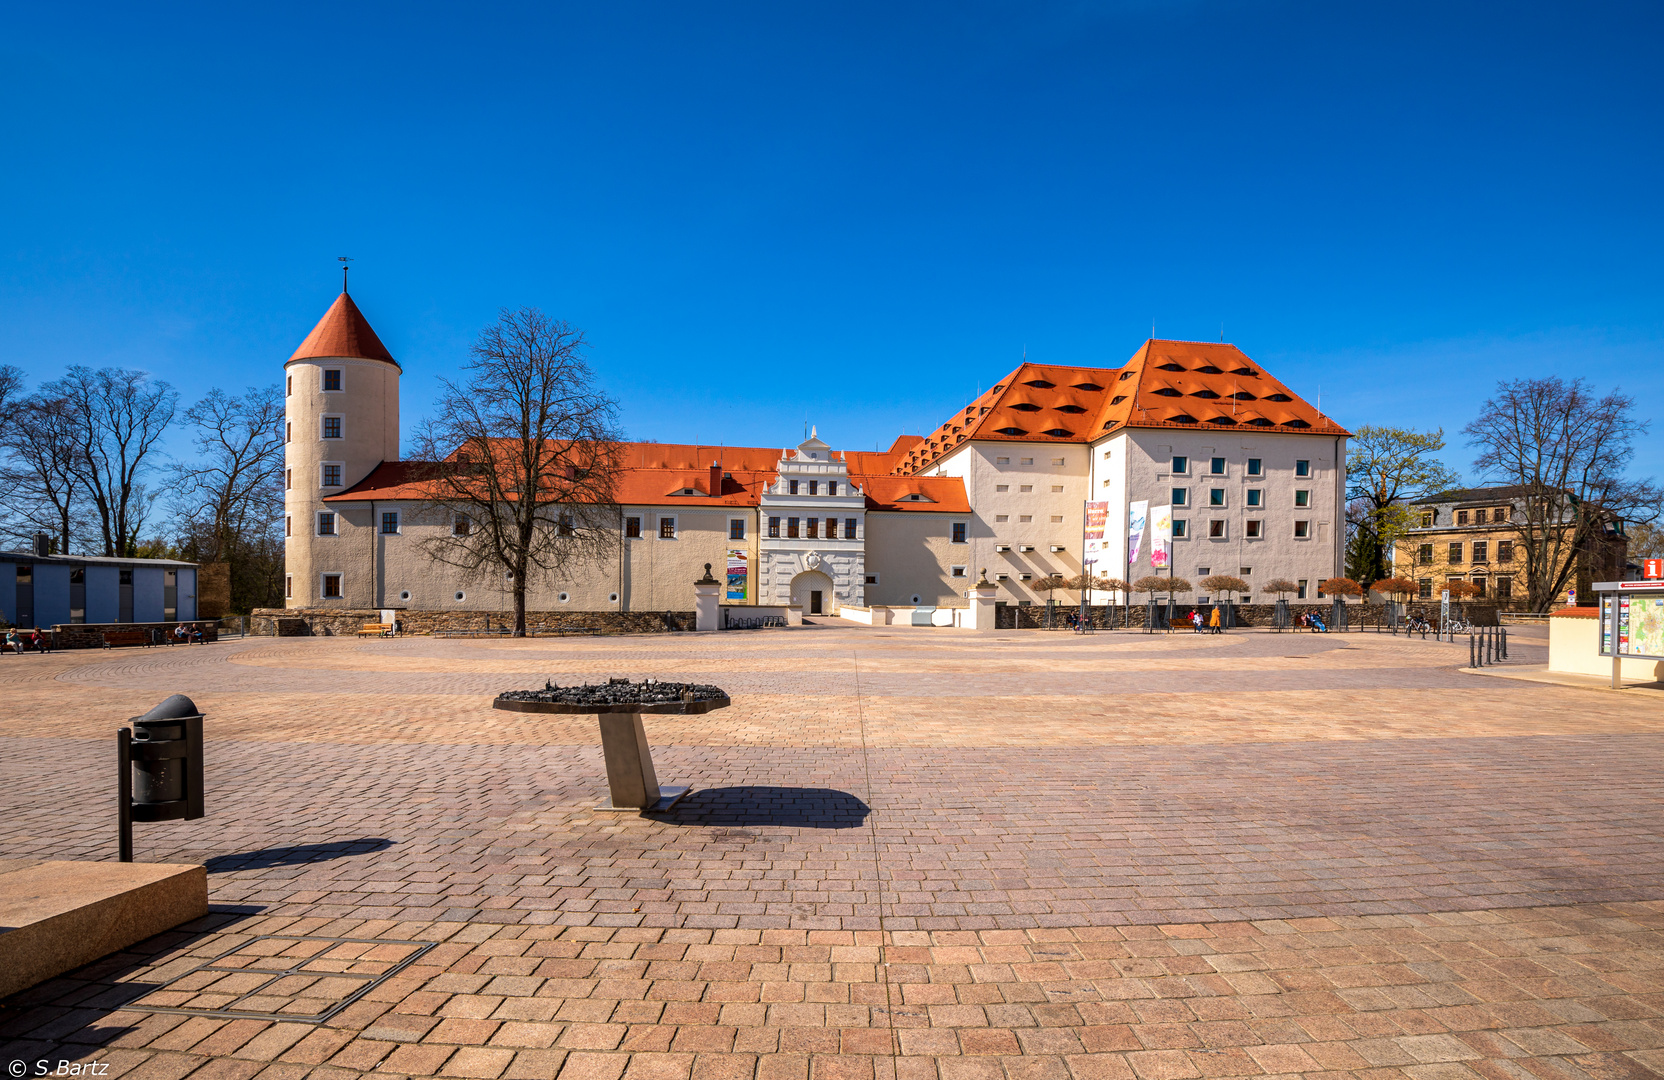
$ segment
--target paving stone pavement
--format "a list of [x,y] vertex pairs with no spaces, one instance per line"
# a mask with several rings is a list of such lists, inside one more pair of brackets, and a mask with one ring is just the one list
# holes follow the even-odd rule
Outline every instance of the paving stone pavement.
[[[385,1074],[621,1080],[1151,1080],[1322,1073],[1442,1080],[1612,1080],[1664,1073],[1664,845],[1660,845],[1660,709],[1624,695],[1464,675],[1466,648],[1376,635],[998,634],[826,627],[743,634],[513,641],[292,639],[3,659],[0,855],[113,859],[112,728],[171,692],[188,692],[208,711],[209,817],[138,827],[138,858],[209,865],[212,915],[0,1004],[0,1059],[108,1064],[107,1075],[185,1077]],[[595,812],[605,784],[592,720],[494,712],[488,698],[500,689],[626,674],[717,681],[735,694],[730,710],[648,722],[660,778],[696,786],[673,813],[645,818]],[[134,1006],[229,1007],[291,1017],[319,1011],[413,951],[384,941],[437,943],[323,1023],[144,1011]],[[258,958],[281,953],[306,967],[263,984]],[[247,973],[193,970],[227,951]],[[1541,644],[1523,639],[1515,655],[1538,660]]]

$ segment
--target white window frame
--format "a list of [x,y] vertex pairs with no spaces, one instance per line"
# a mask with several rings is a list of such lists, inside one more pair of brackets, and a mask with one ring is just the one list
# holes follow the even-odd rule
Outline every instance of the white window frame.
[[967,576],[968,567],[964,565],[954,565],[950,567],[950,577],[957,578],[963,578]]
[[1301,478],[1308,477],[1312,475],[1309,459],[1297,459],[1295,464],[1294,475]]
[[[1191,459],[1189,455],[1172,455],[1169,464],[1169,471],[1172,475],[1189,476],[1190,472]],[[1183,468],[1178,467],[1181,460],[1183,463]]]
[[[1228,470],[1229,466],[1227,458],[1214,455],[1210,455],[1210,467],[1208,475],[1215,476],[1228,476]],[[1221,466],[1217,470],[1213,468],[1213,464],[1216,459]]]
[[[345,393],[345,368],[330,368],[319,368],[319,393]],[[334,370],[339,376],[340,388],[332,390],[326,388],[327,373]]]
[[[1230,539],[1228,524],[1228,519],[1210,519],[1208,523],[1209,530],[1207,539],[1219,541]],[[1216,536],[1215,532],[1215,526],[1219,528]]]
[[1018,463],[1022,466],[1033,466],[1034,462],[1034,458],[1021,458]]
[[[320,416],[319,439],[325,442],[341,442],[345,440],[345,426],[343,414],[324,414]],[[332,438],[325,435],[327,422],[332,419],[339,421],[341,434],[337,437]]]
[[[344,588],[342,584],[343,574],[339,571],[325,571],[318,574],[318,588],[317,595],[319,599],[344,599]],[[327,579],[332,577],[336,578],[340,591],[334,596],[329,596],[325,591],[324,584]]]
[[[378,535],[402,535],[402,512],[398,510],[387,511],[383,510],[377,524]],[[385,529],[385,519],[390,513],[394,520],[394,529],[390,532]]]
[[[967,544],[970,542],[971,530],[971,521],[967,520],[950,521],[949,536],[950,544]],[[953,540],[954,530],[956,526],[962,527],[964,531],[964,540]]]
[[[319,469],[318,480],[320,488],[344,488],[345,466],[345,461],[324,461],[319,463]],[[341,482],[334,484],[326,483],[326,470],[332,466],[339,470],[338,474],[341,478]]]
[[1310,489],[1295,489],[1293,495],[1293,506],[1296,508],[1311,508],[1311,493]]
[[1250,508],[1263,508],[1265,504],[1263,488],[1251,488],[1245,490],[1245,507]]
[[1263,463],[1263,459],[1259,458],[1248,458],[1245,467],[1245,475],[1252,477],[1259,477],[1264,475]]
[[[472,519],[466,514],[453,513],[450,536],[467,536],[472,534]],[[464,525],[460,532],[458,528],[459,524]]]
[[1245,524],[1245,530],[1243,536],[1245,540],[1259,541],[1265,538],[1263,519],[1249,519]]
[[[1309,520],[1296,520],[1294,523],[1294,531],[1293,538],[1297,540],[1310,540],[1312,537],[1312,532]],[[1303,535],[1300,529],[1303,525],[1305,527]]]
[[[655,527],[654,537],[661,540],[674,540],[679,538],[679,515],[671,514],[659,514],[654,517]],[[663,532],[663,525],[666,520],[670,521],[672,535],[667,537]]]
[[[318,537],[333,537],[338,538],[340,534],[340,516],[338,512],[320,510],[315,513],[314,520],[314,535]],[[322,531],[322,517],[328,513],[332,519],[333,530],[329,532]]]
[[1172,521],[1173,531],[1172,536],[1174,540],[1183,539],[1188,540],[1190,536],[1188,529],[1188,519],[1180,519],[1174,518]]
[[1171,488],[1169,504],[1174,507],[1189,507],[1190,505],[1188,498],[1188,487],[1181,488]]
[[[1207,489],[1209,494],[1207,504],[1209,508],[1218,509],[1225,509],[1229,508],[1227,489],[1223,487],[1211,487]],[[1214,501],[1217,492],[1218,502]]]
[[[742,517],[732,517],[728,519],[728,534],[727,539],[731,541],[737,540],[742,541],[747,540],[746,531],[746,519]],[[735,537],[734,533],[736,523],[739,527],[739,535]]]

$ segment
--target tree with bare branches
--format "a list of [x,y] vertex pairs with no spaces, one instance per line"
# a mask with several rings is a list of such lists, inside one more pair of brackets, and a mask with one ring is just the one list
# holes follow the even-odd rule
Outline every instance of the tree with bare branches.
[[174,417],[179,395],[165,382],[152,380],[146,372],[113,368],[92,369],[79,365],[69,368],[64,377],[41,386],[42,395],[62,402],[70,423],[75,452],[72,459],[76,483],[91,503],[101,529],[104,556],[130,557],[135,556],[140,534],[157,493],[146,487],[145,479],[158,466],[159,443]]
[[72,553],[86,526],[84,489],[81,485],[80,429],[65,399],[37,392],[22,399],[13,408],[13,422],[5,428],[6,465],[0,469],[0,499],[7,513],[7,530],[18,544],[27,548],[34,532],[46,532],[58,553]]
[[1475,467],[1497,483],[1518,487],[1523,504],[1513,521],[1522,542],[1515,548],[1523,555],[1527,606],[1534,611],[1547,611],[1600,545],[1617,541],[1625,521],[1652,523],[1664,512],[1664,491],[1650,478],[1638,479],[1627,475],[1635,437],[1648,431],[1648,423],[1634,416],[1634,399],[1615,391],[1597,398],[1586,380],[1551,377],[1503,381],[1464,432],[1479,452]]
[[525,636],[527,589],[534,579],[556,575],[570,567],[603,565],[615,557],[620,522],[615,490],[623,461],[616,402],[596,386],[581,330],[532,308],[502,311],[497,322],[481,331],[459,381],[444,380],[436,415],[425,421],[416,438],[416,456],[428,462],[421,473],[429,489],[428,509],[453,525],[426,544],[432,558],[479,578],[507,575],[514,599],[514,636]]

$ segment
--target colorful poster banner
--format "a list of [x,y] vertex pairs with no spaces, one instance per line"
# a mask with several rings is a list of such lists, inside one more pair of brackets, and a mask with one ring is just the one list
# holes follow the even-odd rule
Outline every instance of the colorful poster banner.
[[1172,505],[1155,507],[1151,512],[1151,566],[1157,570],[1164,569],[1169,566],[1172,537]]
[[726,598],[731,601],[746,601],[748,593],[748,552],[743,549],[729,549],[727,561],[726,580]]
[[1082,566],[1083,573],[1090,575],[1094,574],[1096,566],[1103,557],[1109,507],[1109,502],[1089,502],[1085,502]]
[[1147,520],[1148,501],[1135,501],[1130,504],[1127,549],[1127,564],[1129,568],[1135,566],[1138,561]]

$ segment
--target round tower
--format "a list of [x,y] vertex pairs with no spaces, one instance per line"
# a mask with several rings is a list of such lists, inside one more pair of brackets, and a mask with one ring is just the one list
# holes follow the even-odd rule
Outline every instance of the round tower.
[[340,295],[285,365],[285,607],[375,607],[372,511],[368,503],[348,504],[328,501],[366,478],[381,462],[399,460],[399,366],[344,288]]

